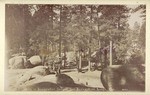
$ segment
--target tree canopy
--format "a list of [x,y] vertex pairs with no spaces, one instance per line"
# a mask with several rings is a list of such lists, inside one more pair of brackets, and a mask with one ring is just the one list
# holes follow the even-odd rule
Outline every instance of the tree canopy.
[[[131,8],[128,8],[127,5],[72,5],[68,5],[42,4],[44,5],[39,4],[35,5],[31,4],[6,4],[6,37],[8,45],[8,51],[12,50],[14,54],[15,53],[24,52],[30,56],[35,54],[54,55],[59,55],[63,52],[72,51],[78,51],[82,50],[86,53],[90,54],[95,51],[101,48],[109,46],[109,41],[113,41],[113,61],[119,64],[120,61],[125,62],[126,58],[133,54],[140,55],[144,57],[145,53],[145,35],[146,31],[145,29],[146,25],[145,21],[146,9],[145,5],[141,5],[132,11],[131,12]],[[139,10],[144,10],[141,12],[142,16],[140,17],[144,17],[142,27],[135,21],[134,28],[130,30],[128,21],[129,13],[138,11]],[[139,51],[140,48],[140,53]]]

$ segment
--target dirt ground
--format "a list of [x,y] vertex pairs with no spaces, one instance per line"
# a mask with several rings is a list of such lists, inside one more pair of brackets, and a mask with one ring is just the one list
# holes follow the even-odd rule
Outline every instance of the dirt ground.
[[106,91],[101,83],[100,78],[101,71],[89,71],[82,73],[78,73],[76,69],[69,69],[61,70],[62,74],[65,74],[69,76],[74,80],[75,84],[72,86],[61,86],[56,83],[56,76],[55,74],[51,74],[41,77],[34,79],[32,79],[26,82],[22,85],[21,86],[19,85],[18,87],[17,83],[22,75],[30,69],[19,69],[13,70],[7,69],[5,72],[5,91],[23,91],[21,90],[30,91]]

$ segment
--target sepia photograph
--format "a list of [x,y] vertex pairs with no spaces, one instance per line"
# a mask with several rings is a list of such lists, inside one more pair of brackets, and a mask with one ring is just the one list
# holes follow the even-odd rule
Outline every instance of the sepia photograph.
[[146,10],[146,4],[30,4],[17,4],[5,3],[5,57],[4,70],[5,74],[4,79],[4,92],[14,92],[25,91],[40,92],[38,91],[50,92],[54,91],[61,92],[69,91],[70,92],[81,92],[85,91],[96,92],[146,92],[146,68],[145,70],[146,64]]

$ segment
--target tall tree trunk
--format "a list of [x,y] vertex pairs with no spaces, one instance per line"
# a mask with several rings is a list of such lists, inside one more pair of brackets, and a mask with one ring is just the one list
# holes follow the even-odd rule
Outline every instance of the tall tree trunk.
[[[87,70],[91,71],[91,60],[90,62],[91,56],[91,49],[92,37],[92,30],[90,32],[89,45],[90,45],[89,48],[89,59],[88,57],[89,69]],[[91,13],[90,17],[91,23],[90,22],[91,26],[90,24],[91,30],[92,28],[92,21],[93,17],[92,19],[93,10],[93,6],[91,4],[90,8],[91,6]]]
[[97,9],[97,21],[98,33],[98,44],[99,48],[101,48],[101,44],[100,37],[100,32],[99,25],[100,27],[99,18],[99,11]]
[[61,25],[62,19],[62,5],[60,5],[60,22],[59,35],[59,64],[57,73],[60,73],[60,70],[62,62],[61,50],[62,46],[61,47],[62,39],[62,23]]
[[79,57],[78,64],[78,72],[81,72],[82,68],[82,64],[81,66],[82,62],[82,52],[80,51],[78,51],[78,59]]
[[[47,52],[48,48],[47,50],[48,45],[47,47],[48,35],[48,30],[46,28],[45,37],[45,49]],[[48,26],[47,27],[48,29]]]
[[105,49],[104,52],[104,67],[105,69],[108,65],[107,60],[107,49]]
[[54,18],[53,11],[53,6],[52,4],[50,9],[51,13],[51,30],[53,30],[53,16]]
[[[79,52],[78,50],[79,56],[78,68],[78,72],[80,72],[82,68],[81,65],[82,67],[82,58],[81,53],[82,51],[80,47],[79,48]],[[80,18],[82,18],[82,12],[83,14],[82,9],[82,5],[80,5]],[[82,25],[82,21],[80,24]]]
[[74,54],[76,52],[75,43],[73,40],[73,48]]
[[122,18],[118,17],[117,29],[119,30],[120,28],[120,19]]
[[111,40],[110,42],[110,50],[109,48],[110,54],[110,64],[109,64],[111,67],[112,63],[112,57],[113,59],[112,54],[112,44],[113,44]]
[[60,23],[59,36],[59,56],[61,59],[61,44],[62,40],[61,42],[62,38],[62,24],[61,23],[62,19],[62,15],[61,17],[62,13],[62,5],[60,5]]
[[62,61],[64,70],[66,67],[66,62],[67,58],[66,51],[66,45],[64,43],[64,55]]
[[99,18],[100,20],[99,15],[99,10],[97,10],[97,21],[98,33],[98,47],[99,45],[98,57],[99,65],[102,61],[102,55],[101,48],[102,46],[101,45],[100,32],[99,25],[100,27],[100,23],[99,20],[100,22]]

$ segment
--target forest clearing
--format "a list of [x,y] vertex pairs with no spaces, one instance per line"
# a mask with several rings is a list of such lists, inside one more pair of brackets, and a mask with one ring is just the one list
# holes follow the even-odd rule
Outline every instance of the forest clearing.
[[74,4],[71,5],[63,4],[7,4],[6,3],[5,8],[6,17],[5,15],[5,26],[6,30],[5,35],[6,39],[5,60],[5,90],[8,91],[145,91],[145,47],[146,25],[146,5],[142,4],[132,5],[116,5],[90,5],[82,4],[78,5]]

